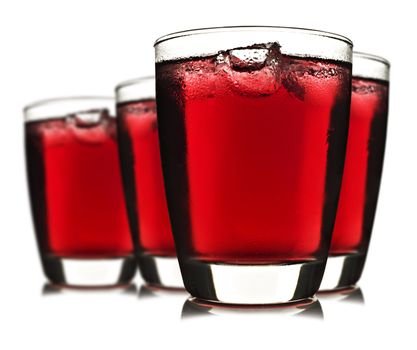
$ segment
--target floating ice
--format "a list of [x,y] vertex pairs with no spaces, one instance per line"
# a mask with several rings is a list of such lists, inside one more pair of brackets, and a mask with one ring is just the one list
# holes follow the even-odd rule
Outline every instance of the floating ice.
[[297,72],[292,71],[288,71],[284,76],[282,80],[282,84],[288,92],[289,94],[298,99],[302,101],[304,100],[305,94],[305,89],[304,85],[300,83],[299,78],[297,75]]
[[234,49],[229,51],[230,64],[235,70],[242,71],[250,71],[262,69],[265,65],[269,54],[269,49],[263,48],[247,48],[243,49]]
[[107,109],[99,109],[95,110],[91,110],[79,112],[72,114],[67,117],[67,124],[75,137],[80,142],[93,145],[98,144],[103,142],[112,136],[112,122],[114,123],[111,118]]
[[281,84],[281,72],[280,65],[281,55],[278,44],[274,43],[270,44],[261,44],[243,48],[235,48],[218,54],[216,64],[221,67],[228,80],[233,91],[242,95],[257,97],[267,96],[276,92],[279,88]]
[[107,109],[97,109],[95,110],[91,110],[79,112],[72,114],[67,117],[72,121],[74,121],[76,126],[79,127],[93,127],[98,125],[103,120],[109,117],[109,113]]

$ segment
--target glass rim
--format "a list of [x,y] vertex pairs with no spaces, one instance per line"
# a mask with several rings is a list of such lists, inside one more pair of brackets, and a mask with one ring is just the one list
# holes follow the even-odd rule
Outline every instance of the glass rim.
[[353,51],[352,57],[353,61],[352,72],[352,78],[358,78],[371,79],[390,82],[390,62],[386,59],[380,56],[375,55],[367,53]]
[[155,47],[162,43],[173,39],[196,35],[217,33],[220,32],[254,31],[266,31],[287,32],[291,32],[318,36],[341,41],[347,44],[351,47],[353,47],[353,42],[348,38],[342,35],[331,32],[313,29],[299,27],[281,26],[252,25],[247,25],[245,26],[228,26],[210,27],[186,30],[174,32],[160,37],[155,41],[154,46]]
[[114,101],[114,98],[109,96],[94,96],[90,95],[92,96],[79,96],[61,97],[51,98],[41,99],[34,102],[28,104],[24,106],[23,110],[24,112],[25,113],[34,108],[42,106],[49,104],[51,104],[63,102],[69,102],[73,101],[74,102],[78,100],[82,101],[95,100],[99,100]]
[[124,81],[118,84],[115,88],[115,96],[116,104],[126,103],[131,102],[145,100],[151,100],[155,99],[156,92],[155,89],[155,76],[150,75]]
[[[100,107],[107,108],[112,112],[114,111],[110,108],[114,105],[115,98],[110,96],[102,96],[86,95],[84,96],[73,96],[49,98],[35,101],[23,107],[24,120],[29,121],[44,120],[49,118],[53,119],[63,117],[72,113],[76,113],[82,110],[84,108],[92,110],[95,109],[100,109]],[[100,105],[88,107],[88,102],[103,102],[103,106]],[[80,107],[79,111],[76,106],[78,103]],[[62,103],[62,107],[58,107],[61,105]]]
[[147,76],[136,78],[131,79],[123,81],[120,83],[116,85],[115,90],[116,92],[126,87],[142,83],[142,82],[146,82],[150,81],[155,80],[155,76],[148,75],[150,76]]
[[376,55],[363,52],[359,51],[353,51],[353,56],[360,58],[369,60],[374,61],[381,63],[385,65],[389,68],[391,67],[391,65],[390,61],[381,56]]

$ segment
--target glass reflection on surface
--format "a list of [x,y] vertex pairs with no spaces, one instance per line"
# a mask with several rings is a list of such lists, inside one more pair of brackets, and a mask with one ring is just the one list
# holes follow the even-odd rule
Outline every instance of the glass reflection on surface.
[[327,291],[318,293],[318,298],[323,301],[334,301],[348,303],[361,305],[365,305],[365,301],[364,294],[361,288],[357,286],[353,286],[351,287],[334,291]]
[[323,311],[319,300],[315,297],[313,300],[301,303],[276,306],[247,306],[243,307],[227,305],[214,304],[200,301],[194,298],[188,298],[185,302],[183,306],[181,318],[186,319],[193,318],[199,316],[207,316],[211,315],[218,316],[267,316],[290,317],[296,316],[299,317],[309,317],[319,319],[323,319]]
[[170,288],[158,287],[145,284],[144,284],[140,286],[138,296],[141,300],[142,298],[161,297],[186,296],[190,294],[184,289],[182,288]]
[[92,288],[79,288],[63,286],[49,283],[45,283],[41,290],[41,294],[43,297],[55,295],[85,294],[110,294],[134,296],[137,294],[137,288],[136,284],[130,284],[121,286],[100,288],[96,287]]

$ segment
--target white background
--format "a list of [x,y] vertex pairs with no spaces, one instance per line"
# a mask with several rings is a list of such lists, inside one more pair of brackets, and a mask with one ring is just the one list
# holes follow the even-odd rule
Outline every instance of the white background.
[[[415,58],[417,54],[415,40],[416,25],[412,1],[358,1],[352,2],[292,0],[284,1],[246,1],[208,0],[204,2],[175,0],[97,1],[42,1],[1,0],[0,5],[0,321],[0,349],[42,348],[47,349],[137,349],[146,347],[221,348],[359,348],[382,345],[403,349],[416,348],[415,322],[416,262],[417,235],[416,224],[417,173],[415,152],[417,143],[416,87]],[[153,72],[153,42],[159,36],[178,30],[211,26],[244,24],[297,26],[326,30],[342,34],[352,39],[356,49],[384,56],[392,62],[389,131],[381,195],[367,265],[360,284],[365,300],[364,305],[336,299],[321,299],[324,320],[277,314],[230,315],[180,319],[186,294],[178,294],[139,298],[137,292],[63,293],[42,295],[44,280],[37,254],[28,203],[24,163],[22,106],[37,99],[67,95],[96,94],[112,95],[115,83]]]

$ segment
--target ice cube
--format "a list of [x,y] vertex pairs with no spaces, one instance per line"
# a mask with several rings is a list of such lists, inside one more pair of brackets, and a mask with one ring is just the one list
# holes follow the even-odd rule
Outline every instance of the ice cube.
[[230,64],[234,70],[243,71],[250,71],[262,69],[265,65],[268,57],[269,51],[267,48],[248,48],[244,49],[234,49],[229,51]]
[[73,136],[80,142],[93,145],[101,143],[107,140],[111,135],[112,120],[107,109],[98,109],[96,110],[91,110],[79,112],[72,114],[67,117],[67,124],[72,132]]
[[316,80],[319,79],[331,79],[339,75],[339,71],[325,63],[296,59],[288,58],[283,61],[282,84],[290,95],[302,101],[304,100],[306,92],[306,87],[310,84],[322,84]]
[[103,120],[109,117],[109,113],[107,109],[96,109],[94,110],[82,111],[69,115],[68,118],[74,121],[76,126],[79,127],[93,127],[98,125]]
[[304,101],[305,93],[305,88],[299,81],[300,76],[297,76],[297,73],[293,71],[289,71],[286,75],[283,76],[282,80],[282,84],[288,92],[289,94],[298,99],[302,101]]
[[354,93],[363,95],[368,94],[374,93],[378,91],[378,90],[375,86],[367,84],[366,84],[363,82],[357,82],[354,84],[352,84],[352,92]]
[[270,95],[274,93],[279,89],[281,82],[280,66],[281,56],[278,44],[274,43],[269,44],[255,45],[244,48],[236,48],[219,54],[216,62],[224,62],[222,69],[227,76],[231,87],[233,91],[245,96],[257,96],[261,97]]

